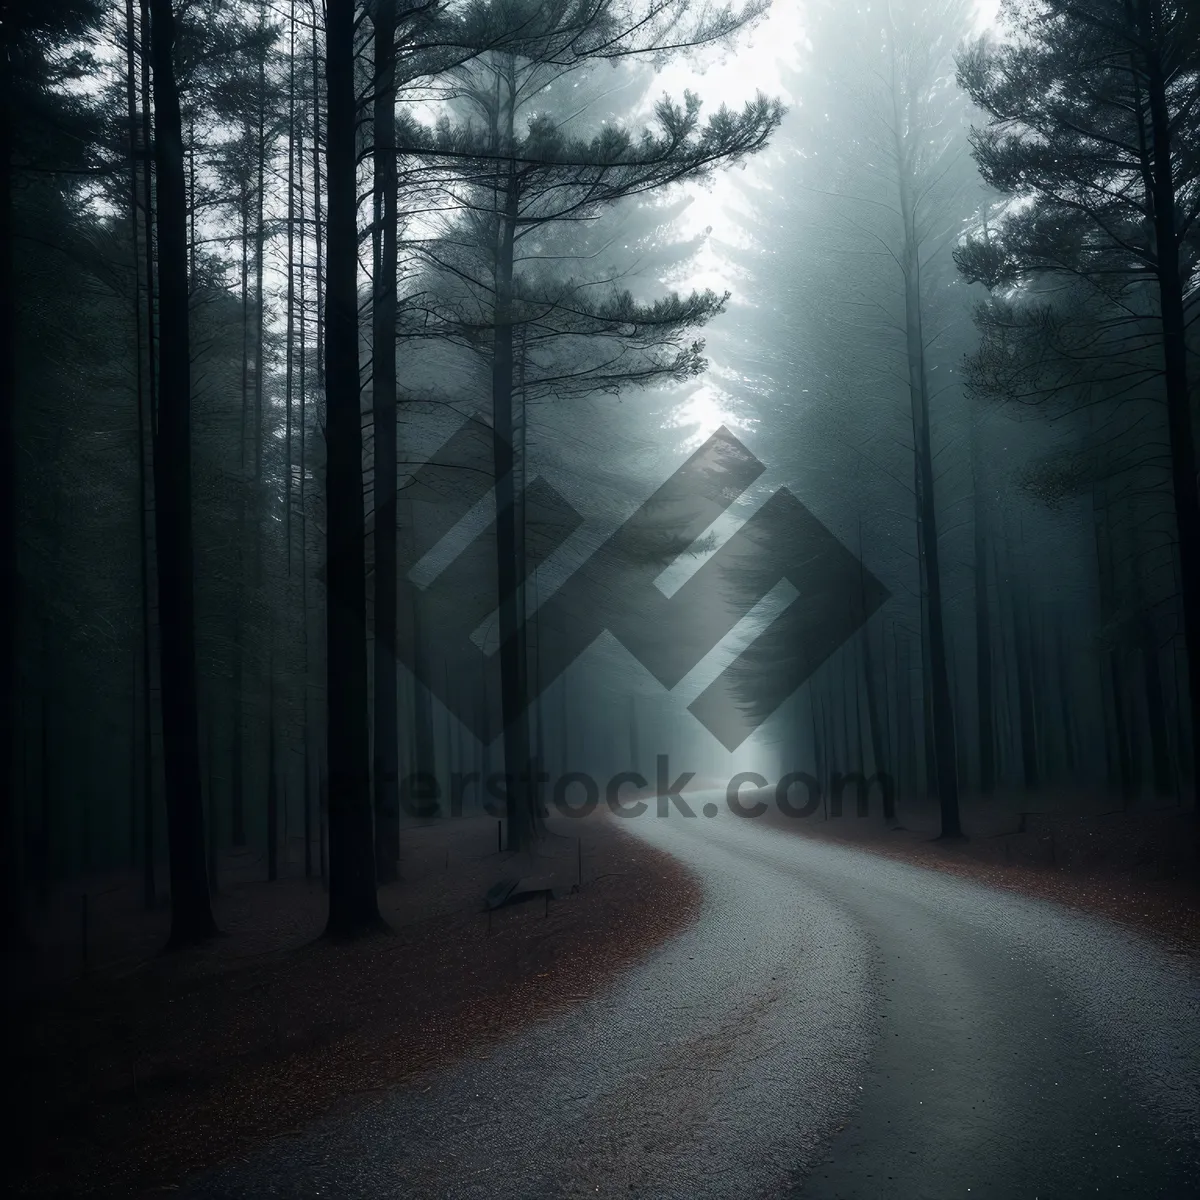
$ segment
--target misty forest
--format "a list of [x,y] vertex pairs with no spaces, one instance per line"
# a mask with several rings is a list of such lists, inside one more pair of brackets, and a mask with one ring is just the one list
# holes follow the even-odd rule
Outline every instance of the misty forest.
[[[1183,1196],[1200,1178],[1197,753],[1200,734],[1200,6],[1176,0],[0,0],[0,778],[9,1048],[29,1103],[11,1181],[24,1195],[131,1195],[172,1180],[196,1196],[290,1195],[721,1196],[1037,1195]],[[308,1122],[374,1088],[391,1115],[308,1149]],[[503,1129],[471,1115],[511,1083]],[[753,1103],[794,1116],[738,1125]]]

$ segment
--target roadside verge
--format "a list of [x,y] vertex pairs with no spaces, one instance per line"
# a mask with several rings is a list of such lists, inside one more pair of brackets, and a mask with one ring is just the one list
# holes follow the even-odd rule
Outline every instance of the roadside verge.
[[[536,861],[496,851],[496,822],[488,819],[434,822],[406,831],[400,882],[380,890],[380,906],[393,932],[342,946],[320,938],[326,900],[319,881],[298,879],[233,886],[218,897],[218,917],[226,935],[200,951],[145,959],[131,968],[101,970],[10,1008],[12,1091],[23,1099],[14,1117],[10,1186],[23,1195],[131,1195],[168,1187],[185,1176],[240,1154],[357,1098],[366,1098],[496,1042],[528,1024],[592,996],[618,973],[685,926],[699,909],[700,887],[695,877],[668,855],[630,836],[613,821],[574,821],[555,818]],[[498,879],[536,874],[553,877],[555,898],[484,912],[483,895]]]

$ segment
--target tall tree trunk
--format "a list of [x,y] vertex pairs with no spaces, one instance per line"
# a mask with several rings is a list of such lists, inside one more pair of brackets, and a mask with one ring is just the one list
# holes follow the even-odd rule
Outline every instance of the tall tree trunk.
[[288,123],[286,301],[285,365],[284,526],[286,570],[289,581],[292,573],[292,503],[294,466],[292,453],[295,328],[295,235],[296,213],[295,169],[296,164],[295,61],[295,0],[291,0],[289,13]]
[[1113,696],[1114,714],[1114,734],[1117,745],[1117,758],[1121,796],[1124,807],[1135,799],[1138,788],[1138,781],[1124,703],[1123,674],[1121,670],[1119,650],[1114,647],[1108,651],[1110,683]]
[[[1164,380],[1170,441],[1172,486],[1179,548],[1180,589],[1190,702],[1190,733],[1193,753],[1200,753],[1200,483],[1198,479],[1186,340],[1187,324],[1180,257],[1183,248],[1177,204],[1174,173],[1178,157],[1172,145],[1172,124],[1161,57],[1156,48],[1146,56],[1146,82],[1152,134],[1153,214],[1163,347]],[[1141,35],[1151,46],[1161,45],[1161,5],[1136,5]]]
[[[142,174],[150,175],[149,142],[139,138],[139,129],[135,74],[135,52],[136,40],[133,0],[126,0],[127,54],[127,106],[130,129],[131,180],[130,209],[134,294],[134,329],[136,368],[136,389],[139,582],[141,626],[141,723],[142,727],[141,790],[143,808],[142,871],[143,904],[148,910],[155,904],[153,790],[152,641],[149,531],[148,527],[147,428],[141,297],[139,274],[141,258],[138,233],[140,164]],[[147,269],[152,274],[150,231],[151,209],[145,207]],[[149,379],[153,387],[153,339],[147,348]]]
[[881,638],[881,653],[879,663],[880,684],[878,694],[882,710],[881,733],[887,767],[891,782],[890,794],[893,798],[892,806],[894,810],[894,798],[901,786],[898,742],[893,733],[891,690],[892,685],[889,675],[889,660],[886,638]]
[[1068,779],[1075,778],[1077,761],[1076,754],[1072,675],[1067,650],[1066,638],[1061,617],[1056,623],[1056,651],[1057,689],[1059,693],[1060,717],[1062,726],[1064,758]]
[[[128,125],[130,180],[130,204],[129,211],[133,292],[135,390],[137,404],[139,453],[142,448],[143,368],[141,337],[141,301],[139,276],[140,260],[138,226],[138,176],[136,65],[136,33],[133,0],[125,0],[126,66],[126,109]],[[135,646],[131,683],[130,734],[130,789],[129,842],[130,870],[135,871],[138,864],[137,823],[138,791],[137,756],[138,709],[137,652]],[[145,592],[145,555],[144,458],[139,454],[139,555],[142,577],[142,618],[144,631],[147,611]]]
[[155,469],[162,710],[171,884],[171,944],[180,945],[204,939],[215,933],[205,861],[204,819],[200,781],[194,620],[190,421],[190,368],[187,278],[187,219],[181,120],[173,59],[175,31],[171,0],[150,0],[156,134],[155,159],[157,176],[160,277],[159,427]]
[[303,800],[304,873],[306,879],[311,879],[314,873],[313,862],[313,824],[312,801],[312,757],[307,735],[303,742],[304,784],[302,796]]
[[358,934],[380,924],[376,886],[369,761],[364,540],[365,536],[358,330],[356,188],[356,109],[354,75],[355,0],[328,0],[326,9],[327,159],[327,248],[325,326],[327,561],[327,650],[329,809],[329,910],[327,932],[340,936]]
[[152,52],[150,43],[151,29],[150,0],[141,0],[140,6],[142,22],[141,66],[142,104],[143,198],[146,249],[145,262],[146,296],[150,443],[153,451],[158,431],[158,372],[156,366],[156,305],[155,242],[154,165],[152,115],[152,90],[150,71]]
[[413,678],[413,769],[416,774],[434,773],[436,764],[435,743],[431,692],[421,680],[430,678],[430,664],[425,642],[422,635],[422,593],[417,589],[412,589],[411,614],[415,660],[414,665],[416,669]]
[[976,668],[977,732],[979,759],[979,794],[985,798],[994,792],[996,772],[992,656],[988,560],[986,537],[986,511],[983,503],[982,472],[982,450],[979,442],[978,413],[974,413],[972,423],[973,529],[974,605]]
[[[44,909],[49,904],[52,867],[51,859],[52,815],[52,804],[49,699],[44,689],[40,697],[39,746],[39,800],[36,850],[32,860],[39,902]],[[45,629],[43,624],[43,656],[45,657]]]
[[376,872],[381,883],[395,880],[399,855],[398,724],[396,643],[397,569],[396,525],[398,512],[396,490],[397,422],[396,335],[397,281],[397,170],[395,148],[395,60],[396,0],[377,0],[374,11],[374,163],[378,256],[373,300],[372,377],[374,452],[375,556],[374,609],[374,785]]
[[[265,358],[264,353],[265,323],[264,273],[265,231],[264,224],[266,159],[268,152],[265,130],[267,97],[266,80],[266,49],[260,49],[258,64],[258,119],[256,135],[257,157],[255,247],[255,368],[254,391],[254,483],[252,517],[253,522],[254,568],[253,582],[256,595],[262,584],[263,556],[263,479]],[[260,0],[259,34],[265,29],[266,6],[264,0]]]
[[[311,750],[312,733],[309,708],[310,670],[310,618],[308,596],[307,498],[306,483],[307,461],[307,375],[306,238],[302,233],[299,246],[299,403],[297,416],[299,429],[298,510],[300,529],[300,602],[303,663],[302,668],[302,733],[305,769],[303,796],[304,814],[304,854],[306,879],[313,876],[313,764]],[[297,174],[300,218],[303,230],[306,211],[303,126],[300,127],[297,159]]]
[[904,262],[907,354],[916,460],[916,508],[920,530],[919,549],[927,602],[926,628],[928,637],[929,715],[931,719],[936,788],[941,811],[941,837],[961,837],[954,727],[947,664],[929,411],[928,386],[925,358],[920,281],[919,245],[914,230],[915,217],[907,197],[909,188],[901,186],[902,202],[905,213],[906,238]]
[[274,665],[273,654],[269,671],[269,693],[267,717],[268,725],[268,752],[266,803],[268,881],[275,882],[278,878],[279,822],[279,806],[275,726],[276,722]]
[[189,116],[189,131],[187,157],[188,167],[187,196],[188,222],[188,286],[189,296],[196,291],[196,215],[197,211],[196,192],[195,147],[195,120],[193,111]]
[[250,360],[249,222],[250,218],[249,183],[244,178],[240,200],[241,230],[241,397],[239,435],[236,551],[234,568],[236,577],[232,647],[233,661],[233,688],[231,758],[231,843],[239,847],[246,844],[244,759],[245,717],[244,680],[245,668],[243,640],[244,612],[246,606],[245,549],[247,514],[247,476],[246,447],[250,400],[249,364]]
[[314,286],[316,313],[315,330],[316,334],[315,361],[318,390],[323,390],[325,357],[324,350],[325,321],[324,316],[325,286],[322,251],[323,243],[321,153],[321,81],[319,39],[319,10],[316,0],[310,0],[312,11],[311,65],[313,101],[313,145],[312,149],[313,177],[312,189],[314,210]]
[[17,568],[16,409],[16,314],[14,288],[13,163],[16,114],[9,72],[9,22],[0,20],[0,835],[5,847],[3,871],[3,911],[0,915],[0,933],[6,945],[21,945],[26,941],[22,912],[23,890],[16,764],[18,615],[20,582]]
[[[534,835],[532,799],[528,782],[530,749],[527,704],[527,673],[523,577],[519,538],[515,471],[513,395],[514,387],[513,279],[515,234],[519,209],[519,186],[515,161],[508,164],[507,176],[499,190],[504,208],[499,213],[496,251],[492,378],[494,475],[496,483],[496,536],[502,721],[507,782],[506,808],[509,850],[524,850]],[[512,146],[514,104],[510,90],[506,109],[505,148]]]
[[217,706],[210,701],[209,718],[206,722],[206,757],[207,807],[207,866],[210,888],[213,893],[219,891],[218,876],[219,828],[217,816],[215,748],[216,738],[214,717]]
[[930,404],[923,321],[924,307],[921,285],[921,237],[919,229],[920,182],[915,176],[918,131],[904,107],[911,99],[903,94],[896,57],[895,33],[888,23],[888,39],[891,62],[892,130],[904,243],[899,260],[904,286],[906,353],[914,445],[915,488],[919,564],[925,601],[923,658],[928,668],[928,715],[930,719],[935,782],[941,810],[941,837],[961,837],[954,724],[948,673],[930,423]]
[[[139,485],[147,513],[156,511],[153,481],[157,453],[159,376],[157,328],[156,234],[151,73],[151,26],[149,0],[141,0],[141,127],[142,201],[145,237],[145,298],[147,373],[147,410],[139,430]],[[157,515],[152,523],[146,518],[141,523],[144,545],[142,564],[146,573],[145,669],[146,687],[144,714],[146,722],[145,779],[153,781],[152,674],[156,667],[151,646],[157,621],[158,559],[155,548]],[[148,785],[144,813],[143,901],[148,910],[156,903],[156,869],[157,841],[153,787]],[[161,677],[161,661],[156,666]]]
[[[138,771],[137,744],[138,717],[137,712],[137,654],[135,646],[132,656],[130,707],[129,711],[128,810],[128,864],[131,872],[137,869],[137,850]],[[23,779],[21,794],[25,798],[27,780]]]
[[[1107,645],[1101,651],[1102,684],[1105,688],[1108,702],[1105,713],[1106,743],[1115,771],[1115,781],[1110,777],[1110,785],[1115,782],[1122,798],[1123,807],[1132,799],[1135,787],[1122,699],[1124,692],[1119,650],[1110,634]],[[1099,496],[1093,495],[1095,541],[1101,618],[1106,627],[1114,615],[1116,589],[1110,502],[1107,493],[1102,490]],[[1107,728],[1111,716],[1111,729]]]
[[1038,746],[1034,701],[1034,690],[1031,677],[1033,649],[1029,632],[1028,613],[1022,597],[1014,593],[1012,605],[1014,649],[1023,786],[1027,792],[1033,793],[1039,787]]
[[915,725],[913,718],[914,706],[912,691],[912,649],[910,637],[906,633],[902,645],[902,654],[900,640],[896,639],[897,657],[896,669],[898,696],[898,736],[903,748],[905,768],[902,774],[912,788],[916,788],[918,779],[917,762],[917,743]]
[[[886,724],[881,720],[878,688],[872,655],[870,625],[869,621],[861,630],[862,665],[867,707],[873,772],[887,772],[895,767],[888,761],[886,749]],[[894,787],[885,786],[883,790],[883,814],[886,822],[890,825],[896,821]],[[858,542],[858,555],[860,567],[860,587],[865,610],[865,566],[863,560],[863,545],[860,519]],[[860,769],[865,771],[865,764]]]
[[318,852],[322,884],[324,889],[329,892],[328,817],[328,777],[324,770],[318,768],[318,811],[317,815],[318,833]]

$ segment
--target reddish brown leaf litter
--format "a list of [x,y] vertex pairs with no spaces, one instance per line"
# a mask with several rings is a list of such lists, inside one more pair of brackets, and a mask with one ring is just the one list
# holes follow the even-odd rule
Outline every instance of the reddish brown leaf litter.
[[[1056,807],[1044,799],[1037,805],[1027,798],[964,806],[963,823],[969,834],[967,840],[936,840],[937,821],[935,811],[911,808],[900,815],[904,828],[888,830],[879,821],[844,815],[839,819],[788,819],[772,808],[764,818],[781,829],[851,845],[903,861],[948,872],[995,887],[1053,901],[1121,922],[1178,954],[1200,955],[1200,875],[1197,846],[1200,823],[1194,810],[1180,807],[1107,811],[1074,799]],[[1019,811],[1025,804],[1039,812]]]
[[[230,886],[217,899],[223,938],[197,951],[95,970],[65,986],[25,988],[9,1021],[16,1038],[14,1094],[20,1097],[10,1170],[16,1195],[130,1195],[164,1186],[302,1125],[337,1103],[420,1077],[421,1072],[487,1046],[528,1023],[592,995],[619,971],[683,927],[699,908],[700,886],[677,862],[633,839],[608,819],[554,820],[537,860],[496,853],[494,820],[439,822],[406,831],[401,882],[381,889],[380,905],[393,932],[345,945],[320,939],[326,899],[319,881],[291,880]],[[551,875],[556,896],[484,913],[481,897],[499,877]],[[130,958],[150,937],[147,921],[129,917],[124,946],[111,913],[103,942],[110,961]]]

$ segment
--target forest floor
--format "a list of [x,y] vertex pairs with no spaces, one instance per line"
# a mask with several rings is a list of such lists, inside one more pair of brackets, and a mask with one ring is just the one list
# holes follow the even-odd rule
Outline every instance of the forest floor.
[[1200,817],[1195,810],[1178,806],[1117,808],[1089,797],[1054,797],[1035,802],[1028,797],[997,797],[985,803],[967,797],[961,806],[966,839],[938,840],[939,818],[934,805],[901,804],[899,828],[888,829],[876,815],[861,819],[852,814],[853,797],[847,799],[848,812],[836,819],[789,819],[776,810],[771,793],[762,794],[771,807],[762,819],[783,830],[851,845],[916,865],[945,871],[996,887],[1054,901],[1115,920],[1179,952],[1200,957]]
[[[699,908],[700,886],[686,868],[607,821],[552,820],[537,859],[497,852],[497,821],[483,818],[428,822],[404,831],[401,882],[380,888],[380,907],[391,930],[347,945],[321,939],[327,900],[320,880],[237,881],[262,866],[247,855],[224,864],[215,907],[223,936],[198,950],[161,955],[168,915],[138,911],[134,884],[90,881],[87,969],[83,970],[82,887],[60,899],[41,932],[44,954],[9,974],[10,1096],[20,1099],[8,1121],[11,1147],[5,1173],[14,1194],[51,1196],[132,1195],[171,1190],[184,1176],[292,1131],[331,1108],[374,1093],[495,1042],[526,1024],[594,995],[610,977],[687,924]],[[484,911],[484,894],[499,879],[535,875],[554,886],[554,898]]]

